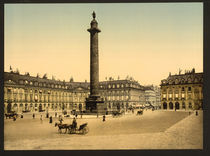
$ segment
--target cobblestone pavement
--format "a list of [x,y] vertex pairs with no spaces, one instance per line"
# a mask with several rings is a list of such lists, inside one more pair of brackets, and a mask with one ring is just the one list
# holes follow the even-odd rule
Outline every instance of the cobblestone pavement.
[[[43,122],[39,121],[39,116],[37,115],[36,119],[32,119],[31,116],[24,115],[23,119],[18,118],[15,122],[10,119],[5,119],[5,134],[4,141],[5,150],[52,150],[91,149],[203,149],[203,113],[200,111],[198,116],[196,116],[194,111],[190,116],[189,112],[179,111],[176,112],[172,111],[145,111],[141,117],[134,114],[127,114],[118,118],[114,118],[110,116],[107,117],[105,122],[103,122],[101,117],[97,118],[94,116],[83,116],[83,119],[77,118],[78,124],[79,125],[87,121],[90,130],[88,134],[84,135],[68,134],[59,134],[56,127],[52,124],[47,123],[49,120],[45,118]],[[71,123],[73,119],[64,119],[64,122]]]

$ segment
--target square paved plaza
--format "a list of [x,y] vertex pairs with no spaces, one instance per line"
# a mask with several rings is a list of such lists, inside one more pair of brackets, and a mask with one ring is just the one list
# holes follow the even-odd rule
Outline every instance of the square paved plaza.
[[[38,112],[34,120],[31,113],[25,113],[23,118],[17,118],[16,122],[11,119],[4,119],[4,150],[65,150],[80,149],[84,150],[93,149],[203,149],[203,113],[201,110],[196,117],[195,112],[181,111],[165,111],[159,110],[155,111],[147,110],[142,115],[138,115],[130,113],[126,114],[123,116],[114,118],[108,115],[105,122],[102,121],[102,116],[98,116],[100,117],[83,115],[83,117],[78,116],[77,119],[78,126],[84,123],[88,122],[89,132],[85,135],[63,133],[61,135],[58,131],[58,127],[55,127],[55,122],[58,122],[58,118],[53,117],[53,123],[49,124],[49,119],[45,117],[44,113],[41,115],[44,117],[42,123],[40,120],[40,115]],[[64,123],[72,124],[72,116],[69,118],[64,118]]]

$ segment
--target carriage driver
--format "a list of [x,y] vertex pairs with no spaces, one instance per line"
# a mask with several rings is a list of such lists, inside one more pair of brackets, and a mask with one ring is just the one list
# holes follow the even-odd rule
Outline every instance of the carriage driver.
[[75,116],[72,123],[72,126],[75,131],[77,127],[77,122]]
[[62,124],[63,120],[62,116],[60,114],[59,117],[60,124]]

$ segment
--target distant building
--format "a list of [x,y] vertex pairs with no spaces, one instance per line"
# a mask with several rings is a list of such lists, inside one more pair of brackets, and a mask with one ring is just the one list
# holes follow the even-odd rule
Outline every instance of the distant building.
[[152,86],[145,86],[145,106],[148,107],[154,107],[156,104],[156,94]]
[[[15,111],[17,112],[28,111],[35,112],[33,111],[60,110],[65,110],[86,111],[85,100],[88,97],[90,88],[88,82],[75,82],[72,80],[69,82],[55,80],[47,79],[46,74],[43,78],[30,76],[29,72],[28,74],[22,75],[18,73],[12,72],[4,72],[4,104],[5,112]],[[99,86],[100,96],[103,97],[105,102],[107,106],[107,111],[119,111],[123,110],[127,111],[130,107],[140,106],[144,105],[145,101],[144,92],[144,87],[137,82],[133,80],[112,80],[100,82]]]
[[160,87],[156,86],[154,86],[154,90],[156,95],[156,103],[155,107],[158,109],[162,108],[161,107],[161,92]]
[[161,108],[164,109],[172,110],[176,109],[177,110],[182,109],[180,110],[197,109],[202,109],[203,101],[203,73],[195,73],[195,69],[193,67],[192,71],[187,71],[183,74],[179,73],[179,75],[173,75],[169,74],[168,78],[161,81]]
[[145,106],[148,107],[152,107],[156,109],[159,109],[161,105],[160,102],[160,88],[157,86],[149,85],[144,87],[145,89],[145,103],[146,101]]
[[110,81],[106,81],[100,82],[99,90],[100,90],[101,97],[103,97],[109,111],[114,110],[119,111],[122,109],[126,110],[126,111],[130,108],[134,108],[142,106],[145,104],[144,87],[139,84],[138,82],[129,80],[114,80]]

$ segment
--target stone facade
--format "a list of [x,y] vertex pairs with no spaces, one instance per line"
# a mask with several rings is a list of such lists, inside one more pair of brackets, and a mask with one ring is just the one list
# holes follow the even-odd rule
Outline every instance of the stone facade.
[[[56,110],[65,110],[69,111],[73,110],[80,111],[85,111],[86,107],[85,100],[90,94],[90,84],[87,82],[69,82],[53,80],[45,78],[35,77],[28,75],[23,75],[12,72],[4,72],[4,104],[5,112],[12,111],[22,112],[23,111],[29,111]],[[131,107],[138,105],[144,105],[145,101],[144,92],[144,87],[139,84],[138,82],[129,80],[114,80],[110,81],[104,81],[99,83],[99,94],[104,100],[107,106],[107,111],[122,110],[126,110]]]
[[164,109],[176,110],[181,109],[187,110],[190,109],[202,109],[203,101],[203,73],[195,73],[195,69],[192,69],[192,71],[188,71],[184,74],[174,75],[169,74],[168,78],[161,81],[161,108]]
[[148,87],[145,87],[145,99],[146,103],[145,104],[146,107],[151,107],[149,106],[155,107],[156,103],[156,94],[152,86]]
[[131,108],[138,106],[142,106],[145,104],[145,100],[144,87],[139,84],[139,83],[135,81],[125,80],[113,80],[111,81],[105,81],[100,83],[100,87],[99,88],[101,97],[104,99],[105,103],[107,106],[107,110],[110,111],[119,111],[123,110],[127,111],[130,107]]
[[146,103],[145,105],[149,107],[151,106],[155,108],[155,109],[159,109],[161,107],[161,103],[160,100],[161,102],[160,93],[160,87],[151,85],[147,86],[145,86],[145,99]]

